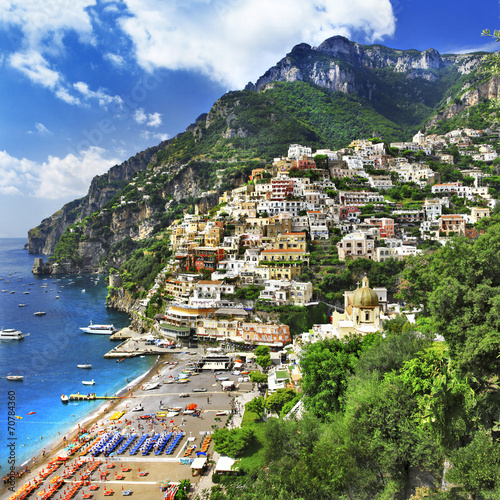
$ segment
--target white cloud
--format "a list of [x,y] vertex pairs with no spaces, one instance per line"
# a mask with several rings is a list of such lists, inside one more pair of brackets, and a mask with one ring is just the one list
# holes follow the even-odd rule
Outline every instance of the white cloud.
[[37,123],[36,122],[35,127],[37,131],[40,135],[51,135],[52,133],[46,126],[41,123]]
[[116,67],[120,68],[124,66],[125,66],[126,63],[125,58],[117,54],[110,53],[106,53],[105,55],[104,53],[104,58],[108,60]]
[[142,108],[138,108],[134,114],[134,118],[137,123],[140,124],[141,124],[147,121],[147,116],[143,109]]
[[76,90],[80,92],[86,100],[96,99],[101,107],[105,108],[108,104],[115,103],[121,105],[123,102],[120,96],[116,95],[112,96],[108,94],[102,89],[95,91],[90,90],[87,84],[83,82],[78,82],[72,85]]
[[319,44],[325,39],[336,34],[348,36],[354,32],[363,32],[369,41],[381,40],[394,33],[395,19],[390,0],[317,0],[311,3],[298,0],[190,0],[163,2],[156,0],[125,0],[129,13],[119,20],[121,28],[132,38],[138,63],[147,70],[159,68],[195,70],[234,88],[241,88],[250,80],[254,80],[278,60],[294,45],[300,42]]
[[147,126],[153,127],[157,127],[161,125],[162,124],[162,120],[161,116],[163,116],[159,113],[157,112],[148,115],[148,119]]
[[150,127],[159,127],[162,123],[162,115],[157,112],[149,114],[145,113],[144,108],[138,108],[134,114],[134,120],[139,124],[145,124]]
[[30,50],[26,52],[18,52],[11,55],[9,61],[12,67],[18,70],[34,82],[48,88],[54,89],[60,81],[60,76],[58,72],[49,68],[49,64],[38,51]]
[[58,199],[83,196],[88,190],[89,185],[93,177],[104,173],[120,161],[116,158],[109,158],[104,149],[97,147],[92,147],[82,152],[79,157],[69,154],[62,158],[51,156],[45,161],[40,163],[24,158],[20,159],[13,157],[5,151],[0,151],[0,194],[22,194],[32,197],[48,199]]

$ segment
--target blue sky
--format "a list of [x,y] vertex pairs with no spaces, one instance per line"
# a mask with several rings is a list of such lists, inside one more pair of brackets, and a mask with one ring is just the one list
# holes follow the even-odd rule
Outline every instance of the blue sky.
[[27,231],[67,202],[85,195],[92,178],[140,151],[182,131],[226,91],[243,88],[248,81],[254,81],[300,42],[317,45],[330,36],[341,34],[359,43],[381,43],[394,48],[423,50],[431,47],[442,53],[496,50],[495,44],[480,35],[483,28],[498,29],[500,10],[498,1],[483,1],[477,9],[467,0],[317,0],[308,2],[303,0],[44,0],[2,0],[0,17],[0,214],[10,214],[0,218],[0,237],[26,237]]

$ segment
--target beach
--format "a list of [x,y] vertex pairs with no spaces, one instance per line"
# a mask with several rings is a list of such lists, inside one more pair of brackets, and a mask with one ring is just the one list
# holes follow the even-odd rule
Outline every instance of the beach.
[[[91,498],[98,499],[116,495],[122,496],[122,491],[129,491],[138,498],[164,498],[164,489],[190,478],[194,489],[202,477],[206,477],[209,467],[194,476],[191,464],[203,447],[209,461],[214,458],[213,447],[210,437],[215,427],[223,427],[227,419],[236,417],[239,408],[235,398],[252,390],[251,382],[237,382],[238,376],[224,373],[236,383],[238,390],[224,391],[212,370],[201,371],[194,375],[189,375],[189,382],[176,384],[175,379],[185,370],[191,367],[199,357],[197,350],[187,348],[185,352],[160,356],[147,374],[134,382],[134,387],[128,386],[122,395],[103,405],[98,412],[79,422],[74,431],[66,436],[66,441],[59,440],[52,449],[45,448],[45,457],[39,457],[37,463],[28,463],[28,472],[16,479],[11,491],[4,487],[0,497],[7,499],[23,488],[32,488],[36,481],[42,480],[31,494],[44,499],[42,491],[48,492],[58,481],[62,483],[50,498],[59,499],[67,498],[71,487],[76,488],[71,498]],[[153,449],[147,454],[130,454],[130,450],[144,436],[162,436],[172,435],[161,453],[155,454]],[[101,453],[80,455],[87,447],[108,434],[122,441],[107,458]],[[80,446],[82,440],[88,440],[77,452],[62,460],[67,453],[68,444]],[[134,434],[138,435],[122,454],[116,453]],[[169,454],[165,452],[174,441],[178,441]],[[43,477],[48,471],[47,467],[56,467],[47,477]],[[177,416],[168,412],[176,409]],[[117,420],[110,419],[118,414]],[[68,475],[76,467],[76,472]]]

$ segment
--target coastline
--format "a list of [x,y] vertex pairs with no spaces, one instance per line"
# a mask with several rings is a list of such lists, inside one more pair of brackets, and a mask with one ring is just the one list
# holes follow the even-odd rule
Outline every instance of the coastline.
[[[61,437],[54,438],[45,445],[41,445],[35,456],[16,467],[16,475],[28,468],[27,478],[33,473],[33,469],[41,467],[49,462],[51,455],[54,455],[64,449],[78,434],[80,428],[90,427],[96,424],[103,418],[105,414],[114,410],[125,398],[125,393],[130,393],[127,398],[134,398],[131,394],[145,382],[148,382],[158,371],[164,363],[165,355],[158,355],[152,366],[145,372],[137,377],[125,386],[117,391],[116,398],[112,400],[104,401],[101,405],[88,415],[76,423],[77,424],[65,433],[66,441]],[[7,488],[3,483],[0,492],[2,498]],[[24,480],[24,474],[19,480]],[[45,456],[42,455],[45,448]],[[6,474],[2,474],[2,479],[5,475]]]

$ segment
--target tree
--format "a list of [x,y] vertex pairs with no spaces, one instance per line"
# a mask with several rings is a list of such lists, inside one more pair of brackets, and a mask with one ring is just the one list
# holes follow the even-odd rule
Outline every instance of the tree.
[[266,405],[265,407],[265,402],[264,397],[260,396],[256,397],[250,401],[245,404],[245,411],[249,411],[253,413],[257,414],[259,419],[262,419]]
[[269,355],[270,353],[270,347],[268,346],[260,345],[258,346],[257,346],[254,352],[255,356],[262,356]]
[[279,389],[274,393],[267,397],[265,401],[265,407],[270,411],[279,414],[284,405],[295,398],[297,394],[293,389],[287,388]]
[[363,344],[367,345],[374,340],[373,336],[368,335],[362,338],[355,336],[339,339],[327,339],[308,345],[301,360],[302,376],[302,386],[305,396],[304,401],[306,406],[317,416],[323,420],[329,419],[333,413],[340,410],[347,387],[348,376],[354,372],[357,359],[363,349]]
[[263,356],[258,356],[255,358],[255,362],[265,371],[267,370],[272,363],[270,356],[271,355],[261,355]]
[[[474,499],[491,498],[498,498],[498,494],[500,489],[500,445],[498,440],[493,440],[491,436],[488,432],[482,430],[475,433],[473,440],[466,446],[456,450],[451,455],[450,459],[453,466],[447,473],[445,479],[457,485],[461,485],[461,488]],[[496,490],[496,495],[486,497],[492,490]]]
[[267,382],[267,375],[259,371],[254,371],[250,372],[250,378],[253,383],[262,384]]
[[233,458],[243,453],[254,437],[254,433],[252,429],[248,427],[242,427],[229,430],[228,428],[216,429],[213,434],[214,448],[220,454],[229,456]]

